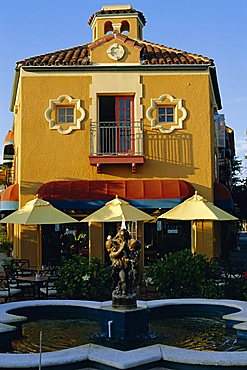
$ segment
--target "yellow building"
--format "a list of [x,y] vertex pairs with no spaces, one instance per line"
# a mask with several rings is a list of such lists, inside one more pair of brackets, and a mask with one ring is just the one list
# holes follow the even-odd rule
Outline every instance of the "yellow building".
[[[216,179],[214,114],[221,108],[215,65],[212,59],[143,40],[142,35],[146,20],[143,14],[129,6],[105,6],[88,20],[92,31],[92,41],[87,44],[36,56],[18,62],[16,67],[12,105],[14,116],[14,157],[12,163],[15,175],[13,187],[19,187],[19,208],[37,194],[57,207],[81,218],[95,210],[117,194],[143,210],[153,213],[174,207],[196,191],[212,202],[214,198],[213,190]],[[14,225],[14,249],[16,257],[28,257],[36,264],[36,230]],[[104,240],[110,225],[92,224],[90,228],[90,255],[104,258]],[[219,240],[212,224],[204,223],[204,247],[198,241],[198,252],[205,253],[210,257],[220,255]],[[156,240],[161,248],[166,251],[165,236],[173,237],[173,244],[181,231],[180,225],[169,224],[159,225],[153,223],[146,227],[147,234],[157,232],[164,236]],[[138,237],[143,238],[143,228],[138,224]],[[186,247],[190,247],[190,235],[187,233]]]

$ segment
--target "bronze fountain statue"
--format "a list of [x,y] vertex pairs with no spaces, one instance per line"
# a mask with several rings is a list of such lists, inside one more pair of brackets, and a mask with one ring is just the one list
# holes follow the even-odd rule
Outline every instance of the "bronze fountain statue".
[[112,306],[116,308],[124,308],[128,309],[137,307],[136,300],[136,296],[141,279],[140,266],[139,262],[141,245],[140,241],[131,238],[127,229],[121,229],[115,237],[108,236],[105,245],[112,263],[112,280],[113,284],[112,301]]

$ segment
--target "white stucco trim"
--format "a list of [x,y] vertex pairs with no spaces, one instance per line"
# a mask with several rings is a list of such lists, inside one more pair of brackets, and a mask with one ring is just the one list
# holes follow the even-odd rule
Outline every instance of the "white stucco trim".
[[[158,130],[163,133],[170,133],[174,131],[176,129],[182,129],[183,127],[183,121],[185,120],[187,116],[187,112],[185,108],[183,106],[182,99],[176,99],[171,96],[172,95],[167,94],[163,94],[158,98],[152,98],[151,101],[151,106],[147,109],[146,116],[151,123],[151,128],[157,130]],[[158,103],[161,103],[166,100],[170,100],[168,101],[174,106],[175,110],[175,124],[173,125],[168,129],[165,128],[165,124],[162,124],[158,123],[157,119],[153,117],[153,112],[157,109]],[[182,114],[179,118],[178,113],[181,110]]]
[[[77,130],[81,129],[81,123],[82,121],[85,117],[85,110],[81,107],[80,103],[80,99],[74,99],[70,96],[65,94],[64,95],[60,95],[57,99],[49,99],[49,106],[46,110],[45,113],[45,117],[46,119],[49,123],[49,129],[52,130],[56,130],[61,134],[68,134],[72,132],[73,130]],[[62,124],[57,124],[55,120],[51,117],[51,113],[55,110],[57,105],[59,105],[65,101],[67,100],[71,106],[72,104],[75,108],[77,114],[78,110],[80,113],[79,117],[74,120],[76,121],[67,128],[68,129],[63,129]]]
[[[68,66],[68,71],[62,70],[64,71],[54,71],[50,72],[44,71],[36,71],[38,72],[32,71],[33,72],[27,71],[22,70],[22,78],[45,77],[49,78],[52,76],[60,76],[64,77],[64,76],[68,77],[70,76],[91,77],[97,74],[115,74],[116,72],[98,71],[97,70],[91,71],[85,71],[87,70],[79,71],[70,71]],[[182,71],[184,70],[178,71],[171,71],[167,70],[155,71],[150,70],[144,71],[135,72],[129,71],[120,71],[116,73],[121,73],[134,75],[139,74],[139,76],[161,76],[166,75],[164,76],[171,75],[189,75],[187,76],[194,75],[209,75],[208,71]],[[112,67],[114,63],[95,63],[95,67],[96,66]],[[124,63],[124,66],[140,66],[140,63]],[[123,62],[115,62],[114,67],[119,67],[123,66]]]

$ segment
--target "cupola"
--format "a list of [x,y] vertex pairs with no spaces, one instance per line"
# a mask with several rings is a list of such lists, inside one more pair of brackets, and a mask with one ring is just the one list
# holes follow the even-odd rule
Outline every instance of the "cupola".
[[143,28],[146,24],[146,20],[142,12],[133,9],[131,5],[118,5],[116,6],[103,6],[100,11],[93,14],[90,18],[88,22],[92,30],[92,37],[93,41],[111,33],[116,32],[125,34],[132,39],[143,40]]

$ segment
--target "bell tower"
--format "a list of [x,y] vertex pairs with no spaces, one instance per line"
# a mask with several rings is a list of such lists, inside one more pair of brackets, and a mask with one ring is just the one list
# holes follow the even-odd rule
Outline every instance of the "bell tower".
[[133,9],[131,5],[117,5],[115,6],[103,6],[100,11],[97,12],[92,15],[88,22],[92,30],[92,40],[94,41],[108,34],[116,32],[124,34],[132,39],[141,40],[143,39],[143,28],[146,24],[146,20],[142,12]]

